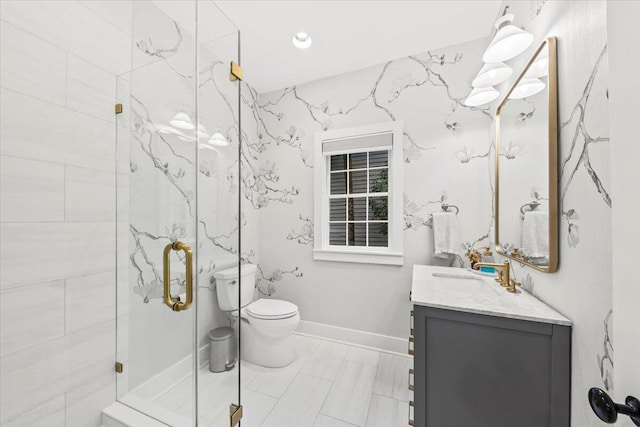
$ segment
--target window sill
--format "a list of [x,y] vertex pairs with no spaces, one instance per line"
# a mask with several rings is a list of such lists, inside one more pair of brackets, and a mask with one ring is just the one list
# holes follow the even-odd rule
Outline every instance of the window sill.
[[326,261],[360,263],[403,266],[403,252],[380,252],[356,250],[319,249],[313,249],[313,260]]

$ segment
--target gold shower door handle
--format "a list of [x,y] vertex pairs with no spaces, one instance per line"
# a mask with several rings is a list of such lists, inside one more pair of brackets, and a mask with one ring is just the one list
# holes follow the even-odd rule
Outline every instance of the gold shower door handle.
[[[166,305],[174,311],[185,311],[190,307],[193,301],[193,281],[192,258],[192,249],[186,244],[180,241],[176,241],[165,246],[163,256],[163,298]],[[170,256],[171,250],[178,251],[182,250],[185,255],[186,275],[186,301],[181,301],[172,297],[170,293],[171,278],[170,267]]]

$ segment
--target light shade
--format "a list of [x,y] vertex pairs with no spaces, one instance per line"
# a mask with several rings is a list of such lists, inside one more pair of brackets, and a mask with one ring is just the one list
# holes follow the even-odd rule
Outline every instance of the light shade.
[[499,63],[513,58],[526,50],[532,43],[535,36],[511,24],[514,17],[511,13],[500,18],[496,23],[497,33],[482,57],[485,63]]
[[171,125],[179,129],[192,130],[196,128],[187,113],[182,112],[178,112],[170,122]]
[[208,141],[208,144],[215,146],[228,146],[229,144],[227,140],[224,135],[220,132],[214,132]]
[[153,125],[156,132],[160,134],[174,134],[179,133],[177,134],[182,134],[181,132],[171,126],[159,124],[154,124],[156,125]]
[[532,96],[542,91],[546,86],[542,81],[536,78],[523,78],[517,85],[514,89],[509,96],[509,99],[520,99]]
[[297,32],[292,38],[292,42],[295,47],[299,49],[306,49],[310,47],[312,43],[312,40],[310,36],[306,33],[302,32]]
[[196,138],[191,136],[185,135],[181,135],[183,136],[178,136],[178,140],[179,139],[183,141],[191,143],[196,141]]
[[182,140],[187,140],[190,138],[186,134],[179,130],[174,128],[174,127],[168,125],[156,124],[154,127],[157,133],[162,134],[169,135],[173,135],[177,137]]
[[537,78],[544,77],[548,75],[549,62],[548,53],[548,49],[546,46],[539,54],[538,56],[528,69],[525,75],[525,78]]
[[484,64],[472,83],[473,88],[483,88],[497,85],[508,79],[513,73],[512,68],[500,62],[498,63],[492,63]]
[[500,94],[495,88],[491,87],[485,88],[474,88],[469,95],[463,102],[463,104],[470,107],[474,107],[486,104],[491,102],[498,98]]
[[209,138],[210,136],[206,128],[202,124],[198,124],[198,128],[196,132],[197,137],[201,140],[205,140]]

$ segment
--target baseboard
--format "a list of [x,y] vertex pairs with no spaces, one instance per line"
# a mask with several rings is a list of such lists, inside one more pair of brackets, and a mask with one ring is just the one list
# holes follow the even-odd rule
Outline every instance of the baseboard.
[[392,353],[396,355],[408,357],[407,350],[408,340],[359,330],[344,328],[330,325],[307,321],[301,321],[295,333],[302,335],[307,335],[339,342],[355,346],[369,348],[388,353]]

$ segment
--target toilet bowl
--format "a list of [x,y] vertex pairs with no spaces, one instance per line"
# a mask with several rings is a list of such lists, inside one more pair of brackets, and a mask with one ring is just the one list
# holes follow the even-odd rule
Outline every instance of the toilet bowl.
[[[292,303],[281,300],[264,298],[253,301],[255,293],[255,279],[256,265],[244,264],[239,271],[237,267],[230,269],[215,272],[217,298],[221,309],[236,317],[240,317],[240,331],[241,359],[266,367],[281,367],[286,366],[293,362],[295,358],[292,334],[299,324],[300,318],[297,306]],[[238,301],[238,294],[240,290],[240,301]]]
[[241,310],[241,330],[240,334],[242,358],[247,361],[266,367],[281,367],[286,366],[293,362],[295,357],[292,334],[299,324],[300,318],[297,306],[289,302],[275,299],[259,299]]

